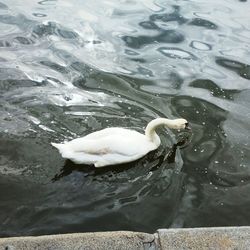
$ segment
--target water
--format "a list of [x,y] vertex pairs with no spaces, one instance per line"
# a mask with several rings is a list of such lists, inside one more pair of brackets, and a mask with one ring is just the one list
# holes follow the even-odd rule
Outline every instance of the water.
[[[116,1],[88,1],[77,0],[67,1],[45,0],[39,1],[1,0],[0,7],[0,114],[0,141],[0,236],[31,235],[73,232],[116,230],[135,230],[153,233],[157,228],[249,225],[250,189],[250,152],[249,148],[250,116],[250,50],[249,1],[179,1],[126,0]],[[62,142],[110,126],[125,126],[141,131],[150,120],[159,116],[172,118],[182,117],[190,121],[193,129],[193,140],[186,148],[177,150],[174,163],[162,160],[179,136],[169,131],[161,130],[162,145],[159,150],[132,164],[127,165],[122,169],[117,167],[96,171],[92,168],[81,168],[63,160],[55,149],[50,146],[50,142]]]

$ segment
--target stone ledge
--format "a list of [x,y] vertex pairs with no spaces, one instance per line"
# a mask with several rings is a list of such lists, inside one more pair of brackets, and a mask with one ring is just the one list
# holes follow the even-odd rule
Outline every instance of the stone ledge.
[[54,250],[75,250],[73,249],[82,250],[100,250],[107,249],[128,250],[137,249],[143,250],[147,249],[152,250],[156,249],[153,247],[154,241],[154,235],[150,234],[133,232],[119,231],[109,232],[85,233],[65,234],[55,235],[27,237],[22,237],[4,238],[0,239],[0,250],[22,250],[39,249],[43,250],[47,249]]
[[235,249],[240,250],[250,249],[250,227],[220,227],[216,228],[202,228],[180,229],[160,229],[154,234],[124,231],[85,233],[66,234],[25,237],[0,238],[0,250],[29,250],[33,249],[42,250],[48,249],[55,250],[72,250],[76,249],[81,250],[110,250],[114,249],[121,250],[180,250],[184,249],[197,250],[213,249],[220,250],[231,250]]
[[162,229],[158,230],[159,239],[159,243],[162,250],[184,249],[195,250],[215,249],[218,250],[234,250],[232,249],[243,250],[250,249],[250,227],[219,227],[217,228],[201,228],[179,229]]

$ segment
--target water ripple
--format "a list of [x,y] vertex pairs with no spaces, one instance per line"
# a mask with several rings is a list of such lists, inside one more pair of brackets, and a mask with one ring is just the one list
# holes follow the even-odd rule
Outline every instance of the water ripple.
[[166,56],[170,58],[176,59],[195,60],[196,58],[196,56],[195,56],[189,52],[185,51],[181,49],[175,48],[163,47],[161,47],[157,50],[161,53]]
[[191,25],[203,27],[209,29],[218,29],[218,26],[212,22],[208,20],[206,20],[199,18],[195,18],[193,19],[187,24]]
[[224,58],[217,58],[216,63],[226,68],[235,72],[240,76],[249,80],[250,80],[250,65],[239,62],[232,60],[231,60]]
[[190,44],[191,47],[197,49],[197,50],[206,51],[212,50],[212,46],[206,43],[199,41],[192,41]]
[[[249,143],[250,126],[249,83],[250,78],[249,43],[250,35],[247,10],[249,2],[223,0],[219,2],[162,0],[134,1],[112,1],[74,0],[70,2],[53,0],[31,1],[26,5],[20,0],[2,0],[0,4],[0,124],[0,191],[1,204],[0,209],[1,235],[32,235],[69,232],[115,230],[135,230],[152,232],[159,228],[175,226],[184,227],[239,225],[249,224],[249,164],[250,160]],[[188,146],[176,152],[175,162],[169,163],[164,159],[173,145],[183,135],[171,131],[159,130],[162,146],[155,152],[132,164],[97,170],[90,167],[78,166],[63,160],[57,152],[49,146],[51,141],[69,140],[106,127],[121,126],[135,129],[142,132],[148,122],[158,116],[173,118],[184,117],[192,124],[193,136]]]

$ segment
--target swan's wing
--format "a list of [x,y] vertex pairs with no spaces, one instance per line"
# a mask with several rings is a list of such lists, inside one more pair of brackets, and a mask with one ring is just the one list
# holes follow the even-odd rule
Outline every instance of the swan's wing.
[[[154,144],[149,141],[146,136],[139,133],[135,131],[130,130],[126,130],[119,133],[108,133],[99,137],[97,133],[104,131],[99,131],[92,137],[87,136],[73,140],[65,144],[68,148],[70,150],[76,153],[81,153],[97,155],[118,154],[126,156],[130,156],[140,154],[145,152],[145,154],[150,151],[154,149]],[[117,132],[116,130],[111,132]]]
[[70,142],[71,145],[65,145],[66,147],[68,146],[68,150],[64,150],[62,154],[64,158],[68,158],[77,163],[93,164],[97,167],[112,165],[129,162],[136,160],[147,154],[150,151],[156,149],[156,145],[148,141],[146,137],[141,136],[135,137],[125,137],[114,135],[107,137],[103,137],[99,140],[85,140],[84,145],[82,144],[72,145],[73,141]]

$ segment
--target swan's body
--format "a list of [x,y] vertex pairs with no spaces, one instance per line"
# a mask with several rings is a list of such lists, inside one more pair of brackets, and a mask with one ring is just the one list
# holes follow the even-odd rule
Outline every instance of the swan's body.
[[81,138],[78,138],[62,144],[50,143],[58,149],[63,158],[69,159],[75,163],[80,164],[93,164],[97,167],[100,167],[130,162],[139,159],[149,152],[158,148],[161,142],[159,136],[156,134],[155,129],[160,126],[166,126],[175,129],[181,129],[186,128],[188,124],[185,119],[179,119],[171,120],[163,118],[157,118],[149,123],[145,130],[145,134],[142,134],[136,131],[128,129],[116,127],[108,128],[92,133]]

